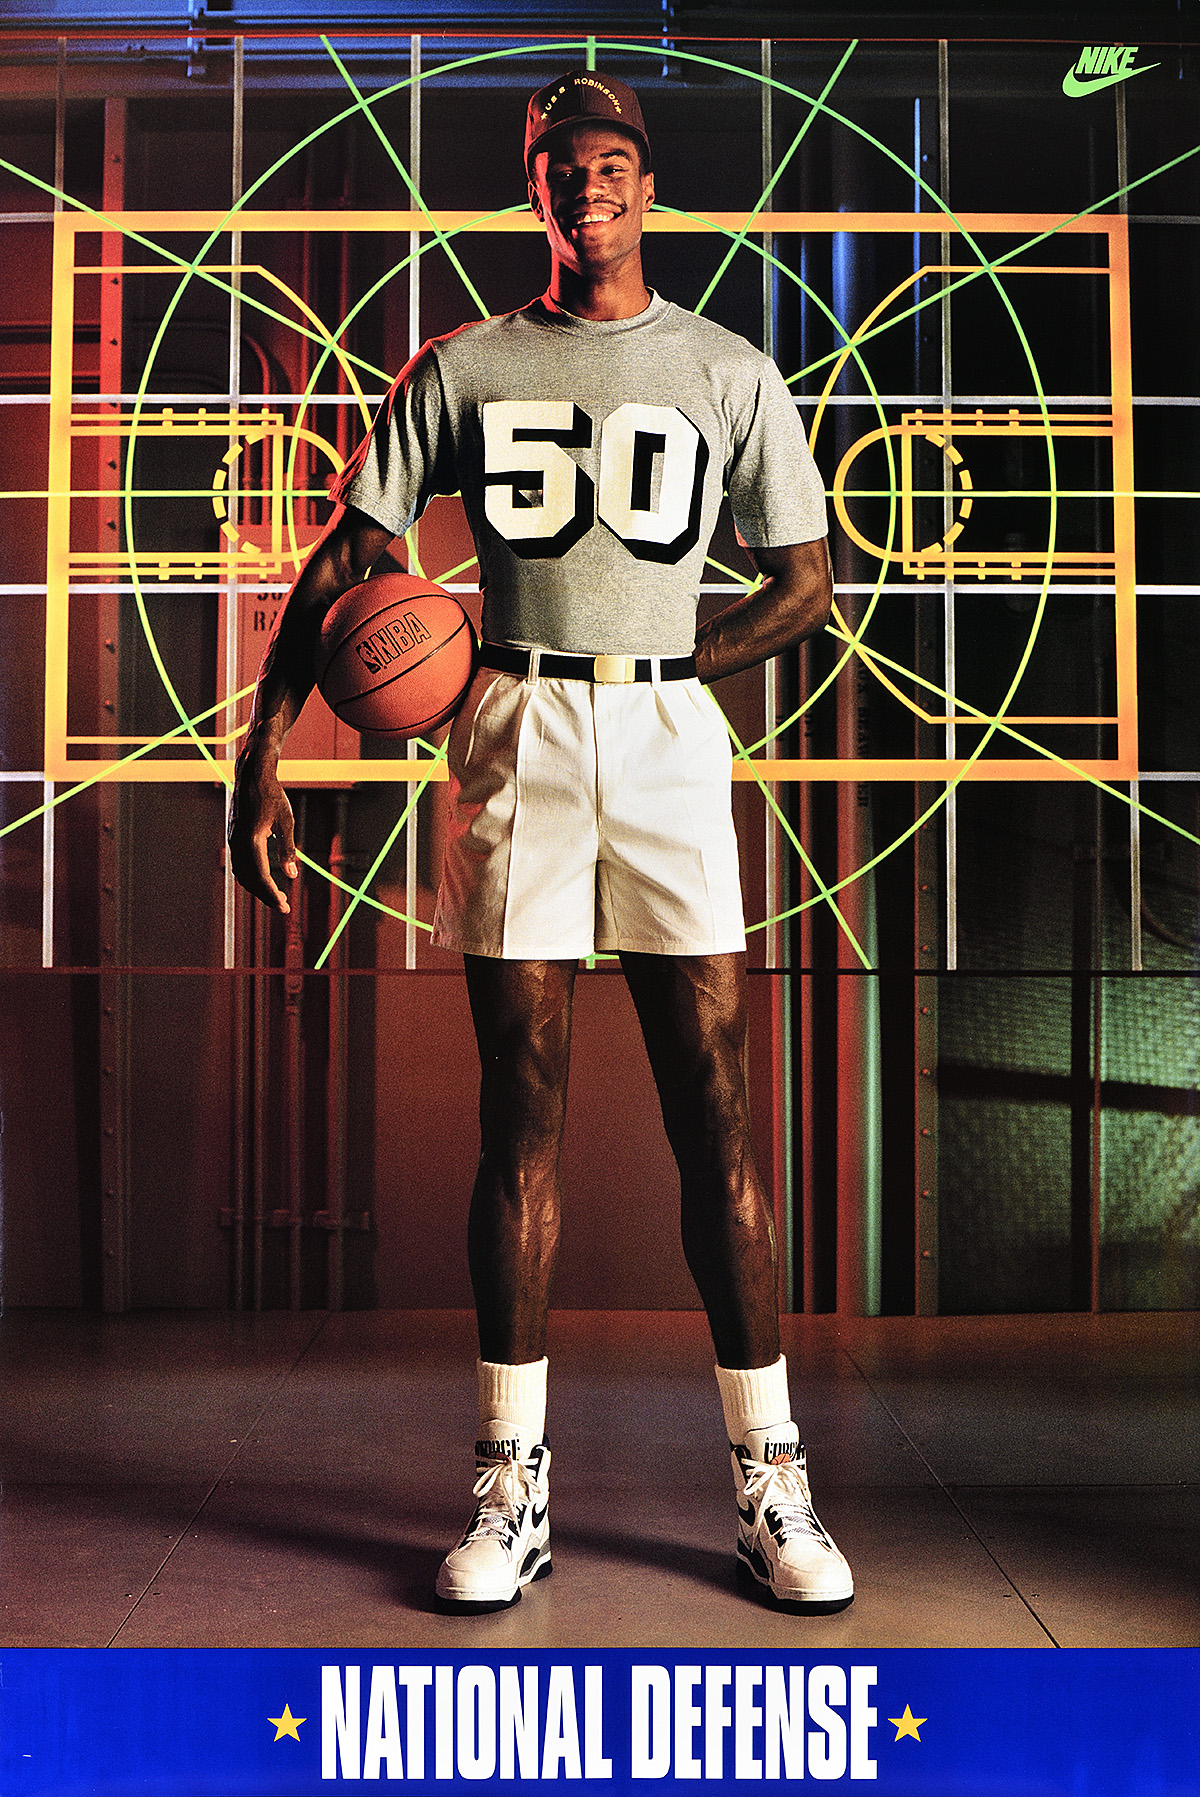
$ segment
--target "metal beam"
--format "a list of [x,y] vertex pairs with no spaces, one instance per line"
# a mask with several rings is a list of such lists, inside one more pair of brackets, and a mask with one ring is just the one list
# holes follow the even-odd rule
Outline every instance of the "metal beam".
[[[99,1060],[101,1303],[105,1312],[124,1312],[130,1305],[130,1178],[129,1061],[131,994],[129,976],[113,970],[128,964],[129,844],[128,793],[115,783],[101,781],[97,787],[100,972]],[[123,292],[123,239],[115,232],[101,236],[99,381],[101,392],[120,392],[122,383]],[[97,597],[98,732],[102,735],[120,735],[120,596],[115,582]],[[110,553],[120,541],[124,442],[115,430],[113,436],[97,438],[97,547]],[[103,211],[110,214],[122,210],[126,187],[126,100],[108,99],[104,111]],[[110,409],[116,425],[120,407]]]

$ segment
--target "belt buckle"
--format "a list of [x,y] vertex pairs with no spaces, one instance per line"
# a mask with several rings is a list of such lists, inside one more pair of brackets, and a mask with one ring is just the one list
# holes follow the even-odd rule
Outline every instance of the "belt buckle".
[[593,663],[593,680],[597,683],[612,683],[625,684],[634,682],[636,677],[636,657],[603,654],[595,657]]

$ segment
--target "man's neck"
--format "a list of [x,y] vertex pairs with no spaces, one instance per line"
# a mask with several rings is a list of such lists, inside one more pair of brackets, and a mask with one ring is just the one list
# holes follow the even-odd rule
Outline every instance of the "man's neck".
[[581,273],[556,260],[552,265],[549,293],[555,304],[573,315],[596,322],[613,321],[635,317],[646,310],[651,300],[638,258],[634,266],[625,266],[608,275]]

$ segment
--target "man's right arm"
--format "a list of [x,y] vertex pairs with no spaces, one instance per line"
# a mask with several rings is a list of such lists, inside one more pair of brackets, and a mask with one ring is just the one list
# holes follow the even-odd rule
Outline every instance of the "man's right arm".
[[246,890],[274,910],[289,912],[288,898],[271,874],[268,843],[275,836],[283,873],[289,881],[297,877],[292,809],[276,775],[284,738],[300,712],[315,680],[315,657],[322,623],[331,605],[344,592],[361,581],[392,538],[391,532],[351,506],[335,514],[308,558],[286,600],[260,670],[248,732],[238,757],[229,825],[229,850],[233,875]]

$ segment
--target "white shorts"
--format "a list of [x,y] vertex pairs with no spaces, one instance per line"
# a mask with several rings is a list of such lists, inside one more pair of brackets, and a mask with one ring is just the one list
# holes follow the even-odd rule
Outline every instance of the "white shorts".
[[692,955],[740,951],[745,944],[737,845],[731,813],[731,748],[724,720],[714,700],[695,678],[649,683],[597,684],[575,679],[522,677],[480,668],[449,735],[450,815],[432,940],[443,948],[507,959],[574,960],[600,950]]

